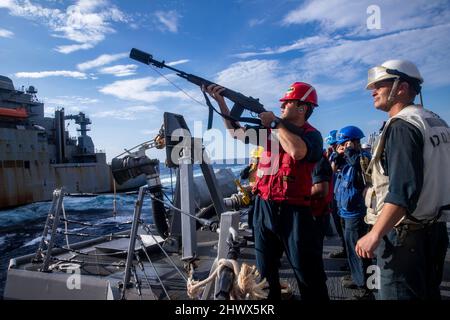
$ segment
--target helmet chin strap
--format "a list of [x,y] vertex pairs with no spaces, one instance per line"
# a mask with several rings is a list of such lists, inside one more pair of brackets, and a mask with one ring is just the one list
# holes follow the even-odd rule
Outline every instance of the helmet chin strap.
[[[398,87],[398,85],[400,82],[400,78],[396,78],[390,91],[390,93],[387,100],[388,105],[391,106],[393,103],[393,99]],[[420,103],[423,107],[423,98],[421,90],[419,93],[420,99]],[[411,104],[413,104],[412,102]]]
[[389,105],[392,105],[394,96],[394,94],[396,94],[399,82],[400,82],[400,79],[398,78],[396,78],[390,91],[390,93],[387,101]]

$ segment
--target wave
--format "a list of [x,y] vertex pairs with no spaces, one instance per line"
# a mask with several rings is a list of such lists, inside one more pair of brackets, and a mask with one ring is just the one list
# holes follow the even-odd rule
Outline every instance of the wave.
[[[80,220],[88,220],[93,221],[98,218],[104,217],[107,214],[113,215],[114,199],[116,202],[116,211],[120,214],[132,214],[134,209],[135,202],[137,198],[137,194],[117,193],[119,194],[103,194],[93,197],[77,197],[65,196],[63,204],[67,215],[72,216],[80,216]],[[45,221],[47,215],[50,209],[51,201],[34,203],[12,209],[0,211],[0,234],[18,228],[23,228],[26,224],[30,224],[39,221]],[[171,194],[171,179],[169,169],[162,171],[161,180],[165,192],[170,198]],[[221,164],[213,166],[216,171],[223,168],[231,169],[232,172],[236,177],[242,169],[246,167],[246,164],[237,164],[231,165]],[[150,200],[147,196],[144,202],[143,215],[148,214],[151,210]],[[194,178],[202,175],[201,169],[198,165],[194,165]],[[175,170],[173,171],[172,178],[173,187],[175,188],[176,178]]]
[[50,209],[51,203],[47,202],[39,202],[19,207],[14,209],[8,210],[0,211],[0,231],[5,231],[11,228],[18,227],[34,222],[45,219]]
[[[23,245],[21,246],[23,247],[34,246],[32,245],[38,244],[41,240],[42,239],[42,235],[38,237],[31,240],[27,242]],[[50,235],[48,235],[47,238],[47,240],[50,240]]]

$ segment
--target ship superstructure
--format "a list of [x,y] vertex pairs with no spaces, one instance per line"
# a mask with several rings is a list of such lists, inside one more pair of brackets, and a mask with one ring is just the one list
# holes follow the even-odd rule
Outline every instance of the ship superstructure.
[[[53,189],[63,187],[70,193],[99,193],[112,191],[112,179],[110,168],[106,162],[106,156],[104,152],[96,152],[93,141],[87,134],[91,120],[83,113],[72,115],[66,115],[64,109],[56,110],[54,117],[45,117],[44,112],[44,104],[36,98],[37,90],[33,86],[16,90],[10,77],[0,76],[0,208],[10,207],[38,201],[51,200]],[[70,137],[65,125],[66,120],[73,120],[80,126],[78,139]]]

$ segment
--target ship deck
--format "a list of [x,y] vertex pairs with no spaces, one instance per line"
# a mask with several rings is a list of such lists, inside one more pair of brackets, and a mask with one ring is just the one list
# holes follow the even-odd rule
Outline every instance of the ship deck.
[[[175,300],[187,300],[186,282],[171,264],[168,258],[162,254],[158,246],[154,244],[147,248],[151,263],[148,261],[146,255],[141,252],[139,256],[144,266],[144,272],[136,266],[136,274],[141,283],[141,295],[135,287],[127,289],[126,298],[131,300],[136,299]],[[56,256],[60,259],[88,262],[82,268],[81,274],[89,277],[93,289],[103,286],[98,280],[107,280],[116,292],[115,298],[117,299],[118,285],[123,279],[124,275],[126,256],[124,252],[128,245],[128,239],[120,239],[107,242],[90,243],[76,249],[82,252],[99,255],[93,256],[70,253],[61,253]],[[327,283],[330,299],[335,300],[348,300],[352,298],[352,290],[341,287],[340,278],[348,273],[345,269],[346,259],[329,259],[329,253],[339,249],[338,238],[330,238],[325,240],[323,258],[328,279]],[[38,265],[30,263],[30,256],[17,259],[18,263],[12,272],[8,274],[7,288],[12,298],[23,297],[30,299],[40,299],[39,291],[44,289],[38,287],[40,283],[27,280],[28,288],[11,288],[15,284],[14,278],[24,270],[30,271],[39,278],[43,273],[37,271]],[[197,233],[198,247],[197,253],[199,260],[196,276],[200,278],[206,278],[217,253],[217,247],[218,235],[208,231],[200,231]],[[280,271],[280,278],[288,282],[292,289],[292,294],[289,299],[300,300],[300,296],[294,275],[287,260],[283,255]],[[442,299],[450,299],[450,250],[448,250],[445,262],[444,274],[441,289]],[[240,249],[239,262],[254,265],[255,261],[255,253],[252,241],[248,243]],[[89,294],[81,292],[79,296],[71,297],[77,299],[102,299],[103,291],[100,295],[91,289]],[[168,255],[186,277],[188,277],[178,254],[172,253]],[[44,275],[51,278],[54,273],[65,274],[58,271]],[[54,292],[60,299],[64,299],[66,295]],[[157,278],[162,278],[163,288]],[[46,290],[52,291],[52,286],[47,286]],[[446,227],[450,232],[450,226],[448,222]],[[58,290],[55,284],[53,290]]]

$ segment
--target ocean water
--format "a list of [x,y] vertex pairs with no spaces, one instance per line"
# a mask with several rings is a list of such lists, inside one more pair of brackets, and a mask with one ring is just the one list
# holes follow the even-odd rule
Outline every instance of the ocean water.
[[[3,291],[6,279],[6,272],[11,258],[17,257],[36,252],[41,238],[45,222],[51,205],[51,201],[30,204],[8,210],[0,210],[0,299],[3,295]],[[99,236],[129,229],[132,217],[137,194],[116,194],[116,216],[113,215],[114,194],[102,194],[94,197],[64,197],[63,205],[68,219],[91,223],[94,227],[85,227],[74,224],[68,224],[68,231],[92,234]],[[170,171],[166,168],[161,168],[161,181],[165,192],[171,199],[172,193]],[[143,204],[142,217],[146,223],[152,223],[152,211],[150,198],[146,197]],[[242,164],[230,165],[226,164],[214,164],[213,169],[230,168],[237,178],[239,173],[246,165]],[[83,237],[69,236],[70,243],[87,240]],[[64,235],[57,235],[57,245],[65,245]],[[199,167],[194,166],[194,176],[202,175]],[[176,177],[174,170],[172,178],[173,188],[175,188]],[[64,224],[60,223],[59,229],[64,230]]]

